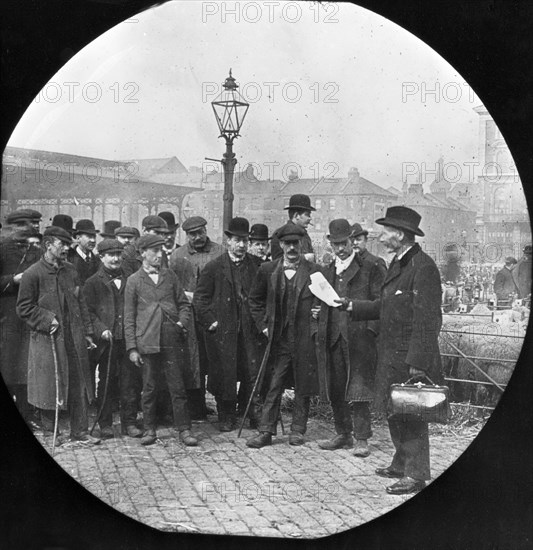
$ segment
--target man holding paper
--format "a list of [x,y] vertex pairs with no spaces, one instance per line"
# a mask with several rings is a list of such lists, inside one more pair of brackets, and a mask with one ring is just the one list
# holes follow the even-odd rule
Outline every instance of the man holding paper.
[[[367,457],[370,453],[367,442],[372,434],[370,418],[370,405],[374,396],[374,382],[377,357],[376,343],[379,321],[354,321],[347,312],[322,301],[321,306],[313,309],[313,314],[319,318],[318,337],[318,350],[320,393],[320,399],[331,402],[337,436],[331,439],[317,442],[322,449],[329,450],[352,447],[353,443],[352,431],[356,439],[354,456]],[[335,255],[334,261],[323,270],[325,279],[337,294],[348,299],[374,300],[380,297],[380,289],[385,277],[386,269],[384,261],[365,250],[364,257],[356,251],[351,239],[352,228],[346,219],[337,219],[330,222],[328,239]]]

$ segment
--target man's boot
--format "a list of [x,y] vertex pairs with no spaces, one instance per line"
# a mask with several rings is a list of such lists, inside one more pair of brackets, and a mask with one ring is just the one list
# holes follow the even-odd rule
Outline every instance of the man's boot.
[[357,439],[355,443],[353,455],[357,457],[365,458],[369,456],[370,454],[370,450],[368,446],[367,441],[366,439]]
[[353,444],[353,439],[351,433],[344,433],[337,435],[331,439],[327,440],[322,440],[317,442],[320,448],[326,450],[332,450],[352,448]]

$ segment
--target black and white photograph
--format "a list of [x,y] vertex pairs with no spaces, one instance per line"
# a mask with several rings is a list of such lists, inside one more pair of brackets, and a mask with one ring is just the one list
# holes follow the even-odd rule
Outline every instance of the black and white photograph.
[[[485,57],[456,65],[423,40],[422,19],[438,29],[440,43],[476,44],[476,33],[492,33],[498,19],[485,2],[470,2],[453,31],[453,6],[442,12],[407,1],[403,23],[376,7],[336,2],[169,1],[143,6],[104,0],[73,7],[62,1],[49,3],[59,23],[41,6],[29,17],[30,3],[12,9],[5,27],[3,90],[14,110],[3,143],[0,213],[0,364],[5,454],[11,456],[3,480],[18,495],[15,521],[5,529],[7,548],[85,548],[74,541],[81,521],[95,536],[86,548],[147,548],[162,533],[196,546],[213,535],[220,544],[327,544],[330,536],[365,533],[367,547],[527,548],[533,512],[525,488],[530,482],[531,403],[530,324],[532,257],[530,156],[517,124],[531,119],[531,98],[521,97],[533,82],[530,67],[519,87],[520,50],[533,46],[529,37],[511,39],[516,58],[506,74],[504,54],[495,54],[493,75]],[[62,535],[28,504],[41,491],[64,519]],[[31,77],[31,61],[16,51],[51,50],[48,35],[63,49]],[[89,21],[76,42],[51,31],[83,23],[83,8]],[[93,509],[124,531],[151,528],[144,537],[120,539]],[[532,9],[516,1],[511,17],[533,21]],[[506,76],[511,94],[497,107]],[[477,10],[484,24],[465,28]],[[21,517],[33,525],[35,536],[23,532]],[[30,48],[24,16],[36,33]],[[501,498],[502,528],[493,512]],[[473,547],[472,535],[490,522]],[[528,501],[519,520],[516,507]],[[48,508],[41,496],[32,505]],[[409,29],[409,14],[420,21]]]

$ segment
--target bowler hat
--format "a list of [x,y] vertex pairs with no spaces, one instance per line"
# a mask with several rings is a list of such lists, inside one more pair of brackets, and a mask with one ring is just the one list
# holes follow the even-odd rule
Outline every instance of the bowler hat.
[[22,222],[29,222],[33,221],[34,217],[31,210],[27,209],[18,209],[8,214],[7,219],[7,224],[14,224]]
[[106,253],[113,253],[122,252],[124,248],[123,244],[119,242],[119,241],[115,239],[106,238],[97,245],[97,249],[98,253],[102,255]]
[[398,229],[407,231],[419,236],[424,236],[422,230],[418,227],[421,219],[421,216],[414,210],[404,206],[394,206],[387,209],[385,217],[377,219],[374,223],[381,225],[390,226]]
[[357,236],[363,235],[367,236],[368,235],[368,231],[362,228],[362,226],[358,223],[354,223],[351,227],[352,232],[351,235],[352,238],[359,237]]
[[349,223],[346,219],[334,219],[329,224],[329,233],[327,237],[329,241],[335,243],[344,241],[350,237],[352,233],[352,229]]
[[203,217],[199,216],[193,216],[188,218],[183,222],[182,227],[183,231],[187,232],[195,230],[206,225],[207,225],[207,221]]
[[315,211],[316,209],[311,206],[310,197],[304,194],[295,194],[290,197],[288,206],[283,209],[287,210],[291,209],[309,211]]
[[92,220],[88,219],[82,219],[77,222],[75,228],[74,233],[77,235],[81,234],[96,235],[100,231],[95,229],[95,226]]
[[54,237],[65,243],[70,244],[72,243],[72,239],[69,233],[64,229],[60,227],[54,226],[48,226],[45,230],[42,237]]
[[117,220],[106,220],[108,221],[104,221],[103,231],[101,232],[101,236],[105,238],[114,238],[115,232],[117,228],[121,227],[121,222]]
[[526,255],[527,254],[531,255],[532,253],[532,245],[525,245],[523,251]]
[[169,231],[166,221],[162,218],[156,215],[150,215],[145,217],[142,221],[142,227],[148,230],[153,229],[157,230],[161,232],[168,233]]
[[300,226],[296,224],[292,223],[288,223],[279,230],[277,234],[279,241],[296,240],[301,240],[305,235],[305,230]]
[[272,239],[268,235],[268,227],[264,224],[259,223],[252,225],[249,236],[250,240],[257,240],[262,241]]
[[52,226],[60,227],[67,231],[67,232],[72,233],[73,229],[73,219],[71,216],[64,214],[58,214],[53,217],[52,222]]
[[165,244],[165,239],[158,235],[150,234],[146,234],[141,236],[137,242],[137,245],[140,250],[144,250],[150,248],[161,246]]
[[135,237],[136,235],[136,229],[132,227],[128,226],[123,226],[116,228],[114,231],[114,236],[128,236]]
[[172,231],[176,230],[180,225],[179,223],[176,223],[175,218],[173,213],[168,211],[166,211],[158,213],[158,216],[164,220],[167,224],[169,230]]
[[228,225],[228,229],[223,232],[229,237],[233,236],[242,237],[249,237],[249,224],[248,220],[242,217],[236,217],[231,219]]

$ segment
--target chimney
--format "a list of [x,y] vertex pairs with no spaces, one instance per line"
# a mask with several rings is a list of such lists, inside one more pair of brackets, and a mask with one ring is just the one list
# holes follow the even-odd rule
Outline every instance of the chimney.
[[358,184],[359,182],[360,177],[359,170],[355,167],[353,167],[349,169],[348,174],[348,179],[353,183]]

